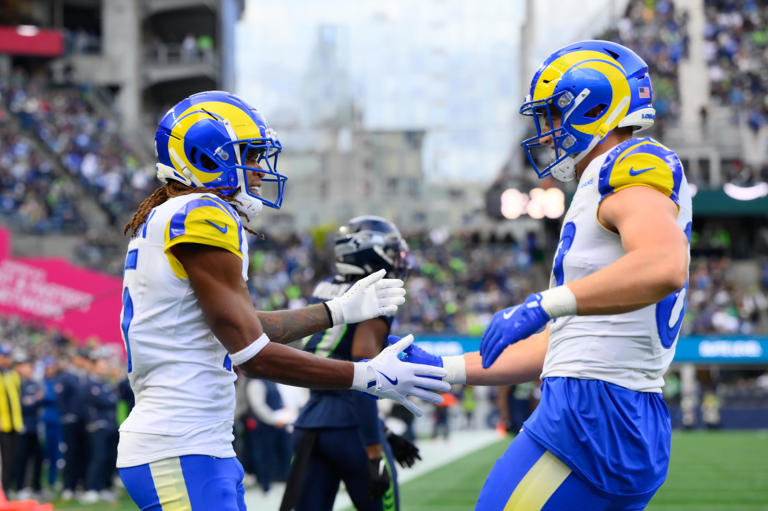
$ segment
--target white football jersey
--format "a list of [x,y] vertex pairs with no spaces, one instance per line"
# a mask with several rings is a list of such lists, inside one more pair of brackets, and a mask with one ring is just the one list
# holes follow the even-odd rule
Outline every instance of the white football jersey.
[[[549,344],[541,377],[558,376],[603,380],[635,391],[660,392],[665,374],[674,356],[676,342],[684,315],[687,286],[655,304],[624,314],[560,317],[550,323]],[[555,255],[551,280],[552,287],[585,277],[609,265],[625,254],[619,235],[602,226],[598,220],[598,208],[603,199],[621,189],[632,186],[647,186],[658,190],[671,198],[679,208],[677,223],[690,239],[692,212],[691,196],[681,163],[676,154],[651,138],[645,137],[625,141],[592,161],[584,171],[563,222],[559,244]]]
[[120,428],[117,467],[141,465],[169,457],[193,454],[227,457],[234,457],[232,431],[235,403],[234,374],[228,352],[218,341],[207,324],[183,266],[169,249],[178,243],[195,243],[216,246],[230,251],[242,258],[243,278],[247,279],[248,257],[247,240],[238,215],[231,206],[214,195],[195,193],[172,198],[151,210],[145,223],[129,243],[124,272],[121,324],[127,355],[130,384],[135,395],[135,406]]

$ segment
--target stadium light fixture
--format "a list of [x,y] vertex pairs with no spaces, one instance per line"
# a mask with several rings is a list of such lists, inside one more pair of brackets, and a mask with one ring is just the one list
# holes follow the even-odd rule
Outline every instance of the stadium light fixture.
[[744,187],[736,185],[732,183],[725,183],[722,190],[730,197],[736,200],[745,201],[755,200],[764,197],[768,195],[768,183],[762,182],[752,186]]
[[534,188],[527,194],[514,188],[507,189],[501,195],[501,212],[504,217],[508,219],[515,219],[525,214],[534,219],[550,218],[555,219],[561,217],[565,211],[565,196],[561,189],[552,187],[548,189],[538,188]]

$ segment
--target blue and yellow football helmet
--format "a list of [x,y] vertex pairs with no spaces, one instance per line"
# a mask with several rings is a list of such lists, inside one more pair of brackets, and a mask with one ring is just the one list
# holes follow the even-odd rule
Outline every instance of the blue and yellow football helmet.
[[[225,187],[222,193],[237,194],[238,200],[252,204],[245,204],[245,211],[259,211],[262,204],[279,209],[283,200],[286,177],[277,171],[277,159],[282,147],[274,132],[263,117],[255,109],[233,94],[221,91],[208,91],[191,95],[170,109],[160,121],[155,138],[157,157],[157,176],[161,181],[176,180],[186,185],[213,188]],[[266,198],[261,195],[261,190],[249,186],[248,172],[262,173],[261,183],[274,183],[274,197]],[[252,161],[256,157],[258,167],[245,166],[247,161]],[[254,202],[258,202],[258,207],[254,209]]]
[[[575,177],[577,164],[616,127],[631,127],[638,131],[648,128],[654,124],[655,111],[652,105],[652,88],[647,63],[630,49],[609,41],[592,40],[572,44],[558,50],[546,58],[533,77],[529,94],[520,109],[520,113],[534,118],[537,135],[525,140],[521,144],[539,177],[551,175],[561,181],[570,181]],[[534,152],[538,149],[548,149],[550,135],[554,143],[553,160],[541,169]],[[553,113],[560,118],[560,127],[553,128]]]

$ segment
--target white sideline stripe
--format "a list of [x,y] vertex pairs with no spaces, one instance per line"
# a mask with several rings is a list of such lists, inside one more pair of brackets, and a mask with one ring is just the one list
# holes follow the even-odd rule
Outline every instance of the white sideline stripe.
[[[448,442],[441,439],[433,440],[421,440],[418,444],[421,454],[422,460],[417,462],[412,468],[408,469],[397,466],[399,485],[405,483],[435,469],[448,464],[455,460],[500,440],[498,433],[494,430],[479,429],[481,430],[466,430],[452,431]],[[272,490],[266,495],[258,489],[251,488],[246,491],[245,499],[249,510],[270,511],[278,511],[284,488],[284,483],[274,484]],[[352,504],[342,485],[334,506],[334,511],[340,511],[350,508]]]

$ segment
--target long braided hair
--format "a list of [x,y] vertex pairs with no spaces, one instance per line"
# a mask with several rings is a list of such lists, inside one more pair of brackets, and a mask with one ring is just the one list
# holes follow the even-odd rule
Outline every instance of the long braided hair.
[[[147,216],[152,209],[171,198],[193,193],[206,193],[213,194],[233,206],[239,214],[248,218],[237,206],[241,203],[232,195],[228,195],[223,192],[230,192],[232,188],[224,187],[215,188],[197,187],[191,187],[174,180],[169,180],[164,184],[156,188],[153,193],[142,202],[130,220],[124,227],[124,234],[130,233],[132,237],[135,236],[140,227],[145,223]],[[263,239],[263,235],[250,229],[245,227],[247,231]]]

